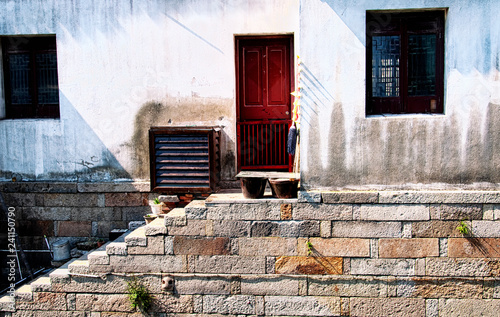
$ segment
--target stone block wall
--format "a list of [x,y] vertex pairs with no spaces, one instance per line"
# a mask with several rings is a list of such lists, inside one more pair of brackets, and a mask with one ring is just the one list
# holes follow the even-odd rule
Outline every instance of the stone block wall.
[[[146,285],[155,298],[150,314],[154,316],[395,316],[497,316],[500,308],[500,191],[452,192],[335,192],[315,193],[301,192],[298,199],[285,200],[273,199],[245,200],[234,194],[214,194],[204,201],[194,201],[184,208],[174,209],[164,218],[130,232],[83,258],[53,272],[27,289],[18,291],[15,311],[8,311],[5,299],[0,299],[0,305],[7,316],[23,316],[34,311],[40,316],[91,316],[140,315],[128,305],[125,282],[135,275]],[[174,279],[174,292],[161,291],[161,279],[167,275]],[[456,228],[461,222],[467,224],[472,233],[464,237]]]
[[[76,183],[38,182],[5,182],[0,184],[0,190],[8,207],[13,207],[15,211],[16,230],[25,249],[46,249],[46,243],[43,237],[47,236],[50,242],[62,238],[67,238],[72,242],[91,237],[108,238],[110,231],[114,229],[126,229],[130,221],[143,221],[143,215],[150,213],[149,201],[159,196],[151,192],[149,182],[123,183]],[[172,209],[178,206],[185,206],[196,197],[203,198],[198,195],[187,194],[178,196],[178,202],[165,202],[166,210]]]

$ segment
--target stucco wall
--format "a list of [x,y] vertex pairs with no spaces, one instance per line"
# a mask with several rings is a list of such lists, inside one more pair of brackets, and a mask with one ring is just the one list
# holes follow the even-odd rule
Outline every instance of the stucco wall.
[[[303,183],[307,188],[369,188],[386,186],[411,188],[432,187],[440,188],[459,187],[495,187],[500,181],[500,158],[497,154],[500,148],[500,80],[499,65],[500,21],[493,16],[500,6],[496,1],[376,1],[351,1],[309,0],[302,2],[301,13],[300,55],[303,63],[302,79],[304,92],[301,133],[301,164]],[[440,115],[365,116],[365,10],[440,8],[448,7],[445,28],[445,113]]]
[[87,1],[83,0],[49,1],[32,0],[28,1],[1,1],[0,6],[0,35],[35,34],[56,34],[57,44],[61,120],[0,120],[0,178],[24,180],[58,180],[103,181],[122,179],[149,179],[149,155],[147,132],[150,126],[187,125],[219,125],[224,127],[222,135],[222,179],[231,179],[235,173],[236,125],[234,36],[241,34],[298,34],[299,2],[286,0],[260,1],[136,1]]
[[[57,120],[0,120],[0,178],[9,180],[13,177],[24,180],[105,181],[121,179],[149,179],[149,157],[146,133],[150,126],[179,125],[220,125],[224,127],[222,137],[222,179],[229,180],[235,175],[236,129],[234,36],[246,34],[294,34],[295,53],[301,55],[303,91],[301,137],[301,162],[302,184],[305,188],[428,187],[495,187],[500,181],[500,159],[496,154],[500,146],[500,110],[499,51],[500,23],[492,13],[500,9],[495,1],[468,2],[462,1],[344,1],[322,0],[226,1],[132,1],[125,3],[114,1],[31,1],[4,1],[0,2],[0,35],[33,34],[57,34],[61,118]],[[445,113],[440,115],[365,116],[365,10],[440,8],[448,7],[445,29]]]
[[[5,101],[4,90],[3,67],[3,63],[0,63],[0,119],[4,118],[5,116],[5,105],[4,107]],[[3,60],[2,51],[2,46],[0,42],[0,60]]]

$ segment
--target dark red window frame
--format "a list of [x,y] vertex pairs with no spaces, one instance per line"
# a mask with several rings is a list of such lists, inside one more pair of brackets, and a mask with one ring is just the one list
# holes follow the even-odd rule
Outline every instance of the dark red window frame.
[[[2,37],[2,45],[6,114],[6,119],[35,118],[60,118],[58,87],[56,42],[56,36],[14,36]],[[11,66],[11,62],[14,58],[23,59],[25,69],[21,70],[22,76],[11,74],[15,72]],[[16,99],[13,95],[14,85],[26,89],[24,96]],[[17,85],[12,82],[13,78],[19,79]]]
[[[379,11],[367,11],[366,18],[366,111],[367,115],[384,114],[426,113],[443,113],[444,78],[444,32],[445,10],[433,10],[431,11],[409,12]],[[396,51],[395,47],[399,46],[399,55],[395,58],[384,58],[381,64],[380,55],[374,58],[374,51],[377,52],[377,48],[373,48],[382,40],[389,41],[394,40],[395,45],[387,51]],[[415,56],[425,49],[415,44],[415,39],[433,40],[430,51],[434,56],[433,60],[423,54]],[[433,88],[427,89],[415,88],[418,76],[423,77],[428,76],[424,79],[431,83],[427,85]],[[419,69],[414,66],[415,60],[426,56],[427,63]],[[386,80],[390,81],[391,76],[395,77],[383,88],[383,93],[378,93],[377,83]],[[378,68],[382,63],[384,69]],[[387,57],[391,54],[383,52]]]

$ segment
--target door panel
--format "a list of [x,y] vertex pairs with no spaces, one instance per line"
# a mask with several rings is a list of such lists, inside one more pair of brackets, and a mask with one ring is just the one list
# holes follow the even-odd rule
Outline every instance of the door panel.
[[284,55],[286,51],[284,47],[273,47],[268,49],[268,54],[269,58],[268,61],[268,105],[275,105],[286,106],[286,98],[285,93],[287,89],[286,81],[287,81],[283,74],[286,74],[285,67],[286,69],[285,59]]
[[293,40],[292,36],[276,36],[272,37],[246,37],[236,38],[237,54],[237,85],[238,141],[238,170],[256,169],[285,170],[289,169],[290,163],[284,142],[286,136],[284,132],[291,123],[291,93],[293,86],[292,76],[293,72],[292,54]]
[[262,52],[261,48],[257,47],[245,47],[243,54],[243,68],[245,76],[243,77],[244,85],[243,94],[244,92],[244,106],[247,107],[263,107],[262,84]]

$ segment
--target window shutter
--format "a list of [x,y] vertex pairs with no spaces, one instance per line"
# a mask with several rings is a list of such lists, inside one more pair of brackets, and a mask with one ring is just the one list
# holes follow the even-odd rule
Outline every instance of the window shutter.
[[213,127],[156,127],[150,129],[150,139],[151,185],[153,191],[165,193],[204,193],[213,192],[219,180],[220,168],[219,149],[220,129]]

